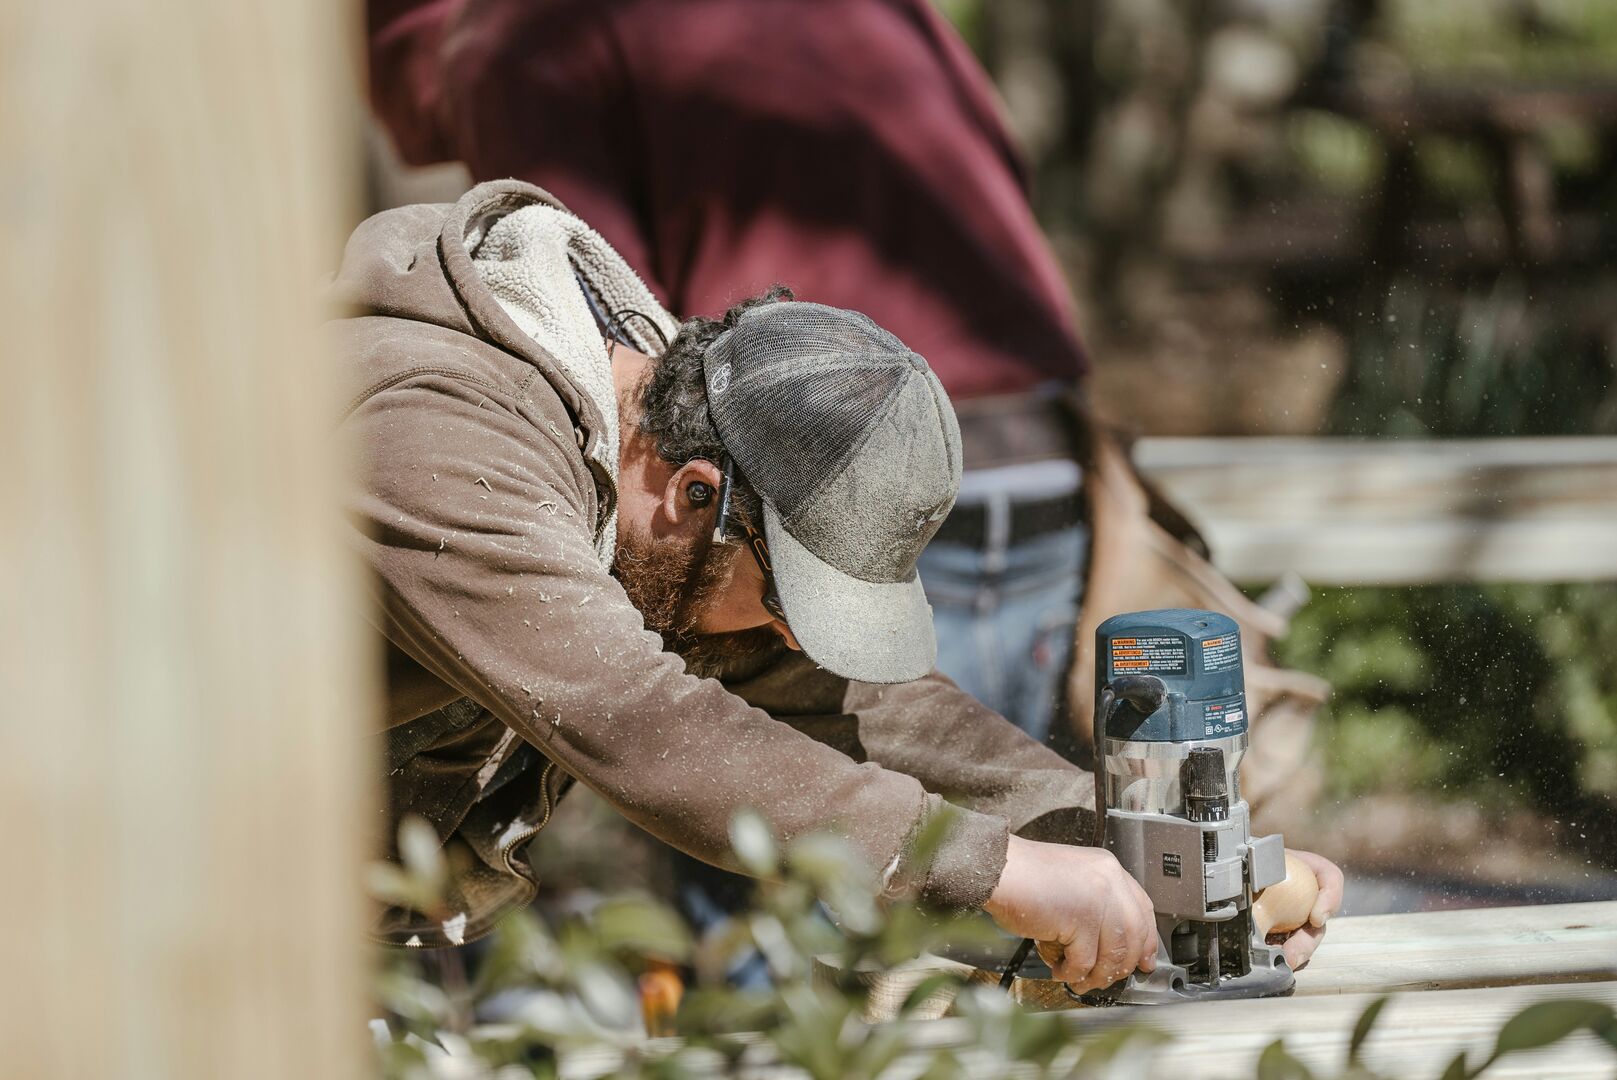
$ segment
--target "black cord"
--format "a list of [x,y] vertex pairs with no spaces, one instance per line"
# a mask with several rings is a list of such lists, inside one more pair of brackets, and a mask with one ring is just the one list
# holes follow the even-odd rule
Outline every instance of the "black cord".
[[667,351],[669,342],[666,336],[656,321],[638,310],[624,308],[614,313],[610,321],[609,329],[615,331],[621,328],[627,334],[625,323],[631,317],[640,318],[648,324],[660,343],[662,350]]
[[1035,943],[1032,938],[1024,938],[1008,962],[999,982],[999,987],[1004,990],[1009,990],[1016,976],[1025,962]]

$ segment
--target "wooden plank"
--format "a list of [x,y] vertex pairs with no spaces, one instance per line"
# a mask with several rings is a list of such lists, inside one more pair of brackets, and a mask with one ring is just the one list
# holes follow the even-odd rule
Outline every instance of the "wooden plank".
[[[1137,1080],[1191,1080],[1253,1076],[1262,1049],[1281,1038],[1290,1052],[1322,1076],[1339,1073],[1355,1021],[1378,995],[1349,994],[1256,1001],[1217,1001],[1178,1006],[1081,1010],[1063,1015],[1075,1042],[1066,1053],[1075,1056],[1084,1036],[1124,1024],[1151,1027],[1169,1036],[1168,1043],[1144,1056],[1127,1055],[1102,1075]],[[1529,1004],[1576,997],[1617,1006],[1617,982],[1578,985],[1481,988],[1398,995],[1386,1006],[1361,1052],[1364,1063],[1384,1076],[1436,1077],[1458,1051],[1465,1051],[1474,1067],[1487,1055],[1502,1024]],[[1485,1074],[1491,1078],[1609,1080],[1617,1063],[1617,1053],[1594,1036],[1582,1032],[1552,1047],[1503,1059]],[[1003,1072],[982,1046],[978,1029],[967,1019],[951,1018],[914,1025],[907,1034],[909,1048],[892,1067],[892,1075],[918,1075],[929,1053],[948,1048],[957,1054],[965,1075],[1035,1076],[1033,1068]],[[780,1063],[771,1046],[755,1040],[734,1071],[722,1069],[716,1054],[704,1071],[700,1056],[688,1059],[693,1075],[728,1075],[750,1080],[798,1080],[808,1073]],[[565,1080],[596,1080],[613,1074],[625,1061],[621,1048],[593,1048],[562,1053],[559,1072]],[[678,1046],[677,1040],[661,1040],[653,1046],[664,1053]]]
[[1338,918],[1332,921],[1316,960],[1298,973],[1298,995],[1448,989],[1470,987],[1617,980],[1617,901]]
[[[1288,1050],[1312,1069],[1328,1076],[1341,1069],[1354,1023],[1377,995],[1355,994],[1249,1002],[1218,1002],[1141,1010],[1141,1021],[1171,1035],[1173,1039],[1143,1075],[1170,1080],[1253,1076],[1263,1048],[1283,1038]],[[1436,1077],[1459,1050],[1465,1050],[1474,1066],[1487,1055],[1502,1024],[1530,1003],[1574,997],[1617,1006],[1617,984],[1599,983],[1574,987],[1546,986],[1454,990],[1396,996],[1384,1010],[1361,1055],[1366,1065],[1385,1076]],[[1583,1034],[1543,1051],[1505,1059],[1487,1072],[1491,1080],[1598,1077],[1609,1080],[1617,1063],[1617,1054],[1591,1034]],[[1099,1021],[1095,1009],[1068,1016],[1079,1031]]]
[[337,494],[343,470],[329,433],[338,397],[316,336],[318,280],[331,267],[349,210],[354,8],[325,0],[232,4],[201,0],[0,4],[0,326],[0,523],[0,818],[5,830],[0,913],[6,940],[0,985],[0,1072],[8,1077],[155,1080],[350,1078],[367,1073],[360,828],[371,815],[363,738],[370,710],[357,587],[341,537]]
[[1617,579],[1617,437],[1483,440],[1378,440],[1271,438],[1209,439],[1145,438],[1135,446],[1135,461],[1205,529],[1219,567],[1236,581],[1271,581],[1291,571],[1317,584],[1398,584],[1446,581],[1580,581]]
[[[1336,918],[1314,960],[1297,974],[1297,996],[1617,980],[1617,901]],[[861,973],[859,979],[870,988],[866,1019],[882,1021],[895,1015],[913,989],[931,975],[947,970],[980,985],[995,985],[998,976],[945,958],[929,956],[884,970]],[[1047,978],[1020,977],[1013,981],[1012,996],[1022,1006],[1037,1010],[1067,1010],[1077,1008],[1061,984]],[[920,1014],[929,1018],[945,1015],[953,999],[945,992],[930,1000]],[[820,977],[834,977],[827,967]]]

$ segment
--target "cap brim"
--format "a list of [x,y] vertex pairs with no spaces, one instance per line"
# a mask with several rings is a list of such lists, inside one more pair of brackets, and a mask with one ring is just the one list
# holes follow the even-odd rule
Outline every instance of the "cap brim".
[[820,560],[786,531],[773,507],[766,502],[763,515],[777,589],[791,632],[811,660],[835,674],[853,680],[872,683],[910,682],[932,672],[936,659],[936,641],[931,609],[918,576],[896,583],[873,583],[852,577]]

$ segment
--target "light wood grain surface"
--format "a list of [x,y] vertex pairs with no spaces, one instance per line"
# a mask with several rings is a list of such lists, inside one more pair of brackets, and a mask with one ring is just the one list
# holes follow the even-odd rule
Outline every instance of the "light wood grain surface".
[[319,344],[319,281],[335,260],[356,184],[344,161],[358,9],[349,2],[160,0],[35,3],[0,3],[0,736],[0,1075],[10,1080],[346,1080],[366,1074],[361,830],[371,811],[369,655],[361,637],[359,578],[341,534],[342,462],[330,434],[340,394]]
[[1315,961],[1297,973],[1297,995],[1449,989],[1472,987],[1617,980],[1617,901],[1338,918],[1332,922]]
[[[1120,1022],[1117,1013],[1126,1012],[1125,1022],[1151,1026],[1171,1036],[1171,1041],[1134,1075],[1146,1079],[1252,1078],[1259,1053],[1275,1039],[1284,1039],[1288,1050],[1311,1067],[1340,1069],[1355,1021],[1378,995],[1356,994],[1246,1002],[1212,1002],[1178,1006],[1079,1011],[1066,1016],[1076,1033]],[[1601,983],[1572,987],[1540,986],[1441,991],[1397,996],[1384,1010],[1362,1053],[1367,1065],[1397,1077],[1436,1077],[1456,1053],[1464,1049],[1476,1064],[1491,1048],[1497,1031],[1506,1019],[1533,1002],[1572,997],[1617,1004],[1617,984]],[[1610,1078],[1617,1069],[1617,1056],[1591,1035],[1580,1035],[1541,1052],[1504,1059],[1486,1074],[1491,1078]],[[942,1020],[928,1026],[924,1045],[967,1045],[970,1027],[958,1020]]]
[[[1207,1002],[1191,1005],[1079,1010],[1062,1016],[1075,1038],[1074,1053],[1085,1036],[1119,1025],[1151,1027],[1169,1036],[1167,1043],[1121,1060],[1103,1076],[1134,1080],[1250,1080],[1262,1050],[1279,1038],[1292,1055],[1323,1075],[1338,1075],[1355,1022],[1379,994],[1342,994],[1248,1002]],[[1397,995],[1385,1008],[1361,1052],[1364,1063],[1384,1074],[1414,1080],[1437,1077],[1456,1054],[1464,1051],[1474,1067],[1487,1055],[1503,1022],[1530,1004],[1572,997],[1617,1005],[1617,982],[1561,986],[1496,987]],[[1617,1072],[1617,1054],[1591,1034],[1578,1034],[1543,1050],[1506,1057],[1485,1073],[1492,1080],[1610,1080]],[[893,1075],[918,1075],[928,1052],[947,1048],[955,1052],[967,1076],[1028,1076],[1033,1070],[997,1072],[970,1020],[949,1018],[917,1024],[909,1033],[909,1054],[893,1066]],[[611,1075],[624,1061],[620,1051],[598,1048],[562,1055],[561,1075],[567,1080],[594,1080]],[[733,1075],[748,1080],[800,1080],[808,1074],[780,1062],[769,1045],[755,1041]],[[678,1040],[662,1040],[661,1047],[672,1050]]]
[[1476,440],[1375,440],[1282,438],[1142,439],[1133,457],[1205,530],[1218,568],[1238,581],[1273,581],[1290,570],[1317,584],[1397,584],[1448,581],[1579,581],[1617,578],[1617,438],[1571,437]]
[[[1332,921],[1324,941],[1311,963],[1297,974],[1296,996],[1406,991],[1617,980],[1617,901],[1338,918]],[[925,957],[884,970],[859,973],[858,978],[870,988],[867,1018],[878,1021],[896,1015],[912,989],[932,974],[949,970],[977,984],[995,985],[997,976],[942,957]],[[1012,998],[1025,1007],[1039,1010],[1079,1008],[1059,983],[1047,979],[1017,978],[1012,987]],[[947,993],[934,996],[921,1015],[943,1016],[951,1001]]]

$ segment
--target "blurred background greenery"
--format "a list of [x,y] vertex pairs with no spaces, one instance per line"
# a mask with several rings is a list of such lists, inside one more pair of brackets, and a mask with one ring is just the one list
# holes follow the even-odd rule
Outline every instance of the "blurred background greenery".
[[[1038,213],[1070,272],[1096,370],[1092,388],[1100,412],[1145,434],[1487,437],[1617,435],[1617,4],[1604,0],[1094,0],[939,0],[993,74],[1030,159]],[[1318,589],[1280,648],[1283,662],[1326,676],[1336,688],[1320,724],[1331,788],[1312,839],[1358,867],[1522,888],[1551,881],[1608,895],[1617,858],[1617,584],[1567,584]],[[1551,868],[1546,848],[1568,856]]]

